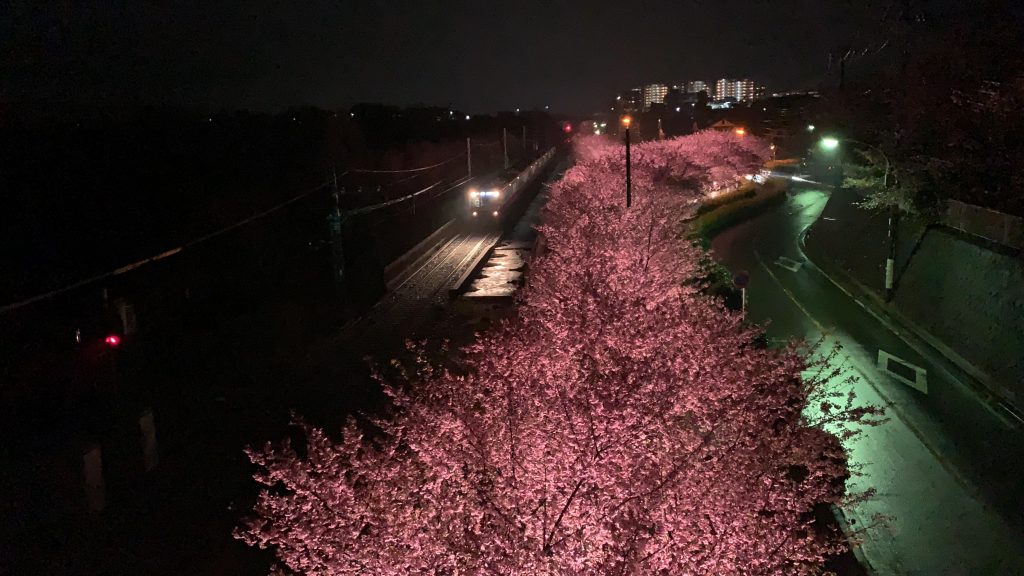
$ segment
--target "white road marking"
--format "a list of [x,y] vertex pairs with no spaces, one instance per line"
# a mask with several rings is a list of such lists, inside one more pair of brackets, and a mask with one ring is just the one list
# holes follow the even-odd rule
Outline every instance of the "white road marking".
[[803,262],[799,262],[784,256],[780,256],[775,262],[775,264],[788,270],[792,272],[798,272]]
[[[877,361],[877,367],[894,379],[908,386],[925,394],[928,394],[927,377],[927,373],[926,369],[915,365],[883,350],[879,349]],[[892,361],[901,364],[908,369],[914,372],[915,378],[912,380],[902,374],[891,369]]]

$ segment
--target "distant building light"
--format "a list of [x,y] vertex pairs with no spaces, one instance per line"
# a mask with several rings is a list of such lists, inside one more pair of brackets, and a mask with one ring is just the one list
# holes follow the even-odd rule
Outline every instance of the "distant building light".
[[121,342],[121,338],[115,334],[111,334],[106,337],[104,341],[106,344],[113,348],[115,348],[119,346]]
[[467,114],[465,117],[465,120],[470,120],[470,115]]

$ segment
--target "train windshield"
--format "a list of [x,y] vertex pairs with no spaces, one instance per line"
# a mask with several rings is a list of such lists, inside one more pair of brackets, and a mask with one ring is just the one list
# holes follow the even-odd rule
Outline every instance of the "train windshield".
[[501,192],[497,190],[488,190],[484,191],[470,191],[470,202],[471,206],[478,207],[493,203],[499,200]]

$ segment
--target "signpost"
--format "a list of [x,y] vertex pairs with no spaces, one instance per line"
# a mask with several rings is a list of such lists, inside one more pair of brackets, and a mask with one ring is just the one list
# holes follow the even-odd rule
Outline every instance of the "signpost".
[[733,280],[736,287],[740,288],[741,292],[741,312],[745,315],[747,304],[747,299],[746,288],[749,283],[749,273],[745,271],[740,271],[734,275]]

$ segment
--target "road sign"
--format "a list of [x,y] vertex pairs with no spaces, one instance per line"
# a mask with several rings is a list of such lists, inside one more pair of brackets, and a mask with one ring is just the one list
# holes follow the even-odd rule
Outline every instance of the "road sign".
[[736,287],[741,288],[746,288],[749,284],[749,273],[745,271],[741,271],[734,275],[733,280]]

